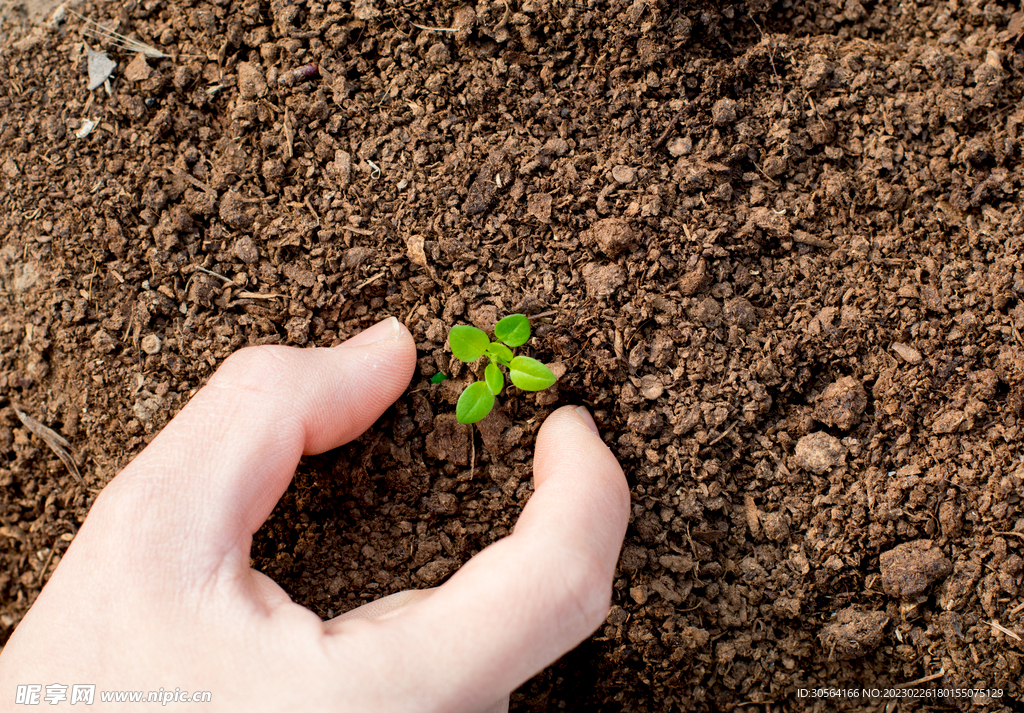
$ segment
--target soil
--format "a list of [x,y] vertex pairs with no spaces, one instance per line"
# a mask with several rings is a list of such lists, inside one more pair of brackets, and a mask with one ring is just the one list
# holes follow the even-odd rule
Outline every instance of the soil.
[[[560,404],[587,403],[631,481],[634,506],[607,622],[593,637],[512,695],[513,711],[742,711],[824,709],[1011,710],[1024,695],[1024,432],[1023,14],[1010,3],[817,0],[694,2],[391,1],[83,2],[76,11],[170,55],[149,60],[91,38],[118,63],[107,86],[89,92],[82,19],[36,25],[8,13],[0,61],[0,642],[5,641],[53,571],[100,489],[161,429],[229,353],[248,344],[330,345],[392,313],[410,327],[422,355],[410,391],[359,442],[302,463],[290,490],[254,541],[253,563],[324,618],[402,589],[437,585],[476,552],[509,532],[531,491],[531,449],[541,419]],[[454,422],[454,401],[471,374],[452,360],[444,337],[459,322],[490,328],[498,316],[530,314],[536,331],[526,351],[562,374],[554,391],[511,394],[474,430]],[[1003,689],[1002,699],[800,698],[800,688],[887,688],[912,681],[915,688]],[[82,483],[17,413],[16,408],[68,439],[78,459]],[[455,378],[431,385],[438,369]]]

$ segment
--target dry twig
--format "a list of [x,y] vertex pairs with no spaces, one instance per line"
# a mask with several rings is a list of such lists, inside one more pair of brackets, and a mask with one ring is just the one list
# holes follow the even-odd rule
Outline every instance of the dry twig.
[[16,408],[15,413],[21,421],[31,432],[40,437],[61,461],[78,482],[83,482],[77,465],[72,455],[70,443],[59,434],[32,417]]
[[83,34],[89,37],[108,42],[120,48],[130,51],[141,53],[150,58],[169,58],[170,56],[147,44],[133,38],[128,37],[110,29],[72,10],[68,10],[71,14],[85,23]]

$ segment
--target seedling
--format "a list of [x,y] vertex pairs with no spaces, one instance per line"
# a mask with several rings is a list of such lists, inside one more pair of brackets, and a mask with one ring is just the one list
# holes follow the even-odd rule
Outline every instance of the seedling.
[[525,391],[540,391],[553,385],[557,379],[548,367],[533,358],[513,355],[512,348],[523,346],[530,337],[531,332],[529,320],[524,314],[514,314],[501,319],[494,327],[495,341],[491,341],[486,332],[470,325],[453,326],[449,334],[448,341],[455,358],[470,364],[485,355],[489,360],[484,372],[484,380],[475,382],[465,389],[457,402],[456,411],[457,420],[464,424],[471,424],[481,420],[492,410],[496,397],[504,387],[505,379],[500,366],[507,367],[512,384]]

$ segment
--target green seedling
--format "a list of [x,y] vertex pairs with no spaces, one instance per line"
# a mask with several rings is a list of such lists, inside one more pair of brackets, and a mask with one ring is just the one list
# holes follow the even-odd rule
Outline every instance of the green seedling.
[[448,341],[455,358],[470,364],[485,355],[488,359],[483,381],[474,382],[464,390],[457,403],[456,412],[457,420],[464,424],[472,424],[482,419],[492,410],[496,397],[505,386],[505,378],[500,366],[507,367],[512,384],[525,391],[540,391],[553,385],[557,379],[548,367],[536,360],[526,356],[514,356],[512,349],[523,345],[530,338],[531,332],[529,320],[525,315],[515,314],[503,318],[494,326],[495,341],[491,341],[486,332],[475,327],[467,325],[454,326],[449,333]]

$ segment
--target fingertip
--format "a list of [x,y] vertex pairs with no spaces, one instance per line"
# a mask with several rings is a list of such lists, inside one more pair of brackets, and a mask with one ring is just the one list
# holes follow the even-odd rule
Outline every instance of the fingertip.
[[351,361],[357,354],[356,363],[362,362],[368,368],[375,372],[374,378],[384,388],[388,405],[394,401],[408,385],[415,371],[417,353],[414,340],[408,328],[394,316],[390,316],[335,346],[330,351],[346,355],[346,361]]
[[394,316],[390,316],[349,338],[349,339],[336,346],[346,348],[372,345],[377,343],[395,340],[401,333],[403,326]]
[[593,418],[588,409],[584,406],[580,406],[575,409],[577,414],[594,434],[599,435],[599,430]]
[[600,503],[599,507],[623,535],[629,515],[630,492],[628,484],[618,460],[599,435],[593,419],[585,407],[564,406],[552,413],[545,421],[538,435],[534,467],[535,488],[540,489],[549,479],[561,484],[552,483],[556,490],[569,489],[575,493],[574,499],[593,497]]

